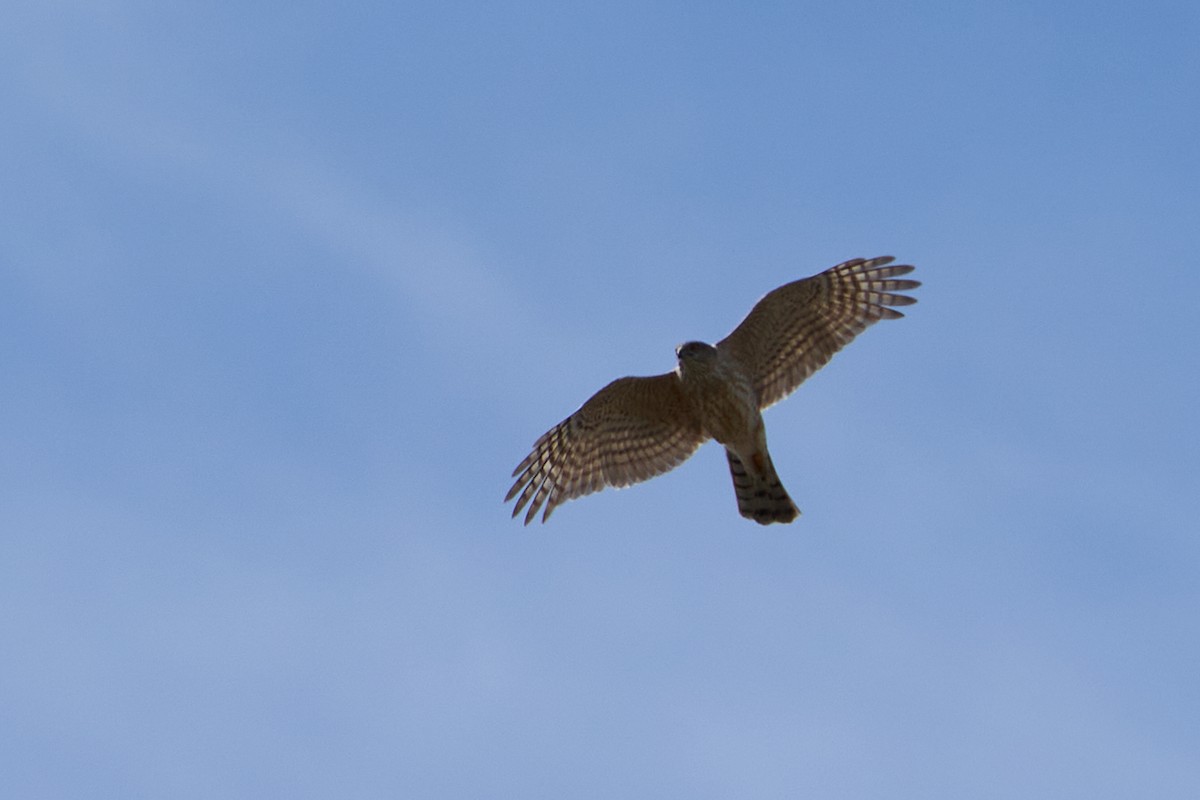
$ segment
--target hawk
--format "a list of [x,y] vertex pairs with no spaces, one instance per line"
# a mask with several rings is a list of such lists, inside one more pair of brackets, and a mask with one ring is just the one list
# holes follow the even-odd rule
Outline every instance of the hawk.
[[761,411],[787,396],[867,327],[880,320],[903,317],[894,307],[916,303],[913,297],[897,293],[916,289],[920,282],[899,277],[914,271],[911,265],[892,265],[893,256],[849,260],[818,274],[783,285],[764,296],[730,335],[713,345],[693,340],[676,347],[677,367],[671,372],[653,377],[621,377],[600,390],[571,415],[540,437],[512,474],[516,479],[504,501],[517,500],[511,516],[515,517],[527,506],[526,526],[544,506],[543,523],[565,501],[609,487],[622,487],[652,478],[681,464],[710,438],[724,445],[740,514],[761,524],[792,522],[800,513],[778,478],[769,453]]

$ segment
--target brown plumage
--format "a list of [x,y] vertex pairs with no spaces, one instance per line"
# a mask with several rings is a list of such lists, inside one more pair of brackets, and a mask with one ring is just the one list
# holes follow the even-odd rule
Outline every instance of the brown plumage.
[[897,293],[916,289],[920,282],[899,277],[914,271],[912,265],[891,265],[892,257],[849,260],[819,274],[781,286],[761,299],[737,328],[714,346],[692,341],[676,348],[678,364],[674,372],[656,376],[620,378],[599,391],[573,414],[542,436],[512,474],[517,478],[504,501],[515,499],[514,518],[528,505],[527,525],[544,506],[543,522],[560,503],[610,486],[621,487],[656,476],[682,463],[709,437],[725,445],[740,514],[759,523],[790,522],[800,513],[780,483],[767,448],[761,410],[783,399],[874,321],[903,317],[894,307],[914,304],[915,298]]

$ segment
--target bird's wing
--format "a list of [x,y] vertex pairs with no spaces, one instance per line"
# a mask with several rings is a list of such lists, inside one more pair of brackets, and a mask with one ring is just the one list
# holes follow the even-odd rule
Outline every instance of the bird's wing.
[[621,487],[645,480],[672,469],[688,458],[704,440],[704,433],[686,401],[675,372],[657,376],[619,378],[599,391],[574,413],[539,438],[530,453],[514,470],[515,481],[504,502],[518,498],[512,514],[515,518],[528,503],[529,509],[524,521],[527,525],[544,504],[543,523],[560,503],[610,486]]
[[810,375],[829,361],[833,355],[876,321],[903,317],[902,313],[891,307],[913,304],[916,299],[896,292],[912,290],[920,285],[919,281],[897,278],[914,271],[911,265],[890,265],[894,257],[887,256],[870,259],[855,259],[842,263],[819,274],[781,286],[762,298],[738,327],[717,345],[718,349],[731,355],[752,374],[761,409],[778,402],[793,391]]

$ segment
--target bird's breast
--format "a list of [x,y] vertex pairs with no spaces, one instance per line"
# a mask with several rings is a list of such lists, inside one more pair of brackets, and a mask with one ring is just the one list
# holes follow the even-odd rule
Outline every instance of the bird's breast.
[[753,387],[748,377],[735,370],[718,365],[713,369],[697,374],[685,374],[682,383],[690,404],[708,435],[723,444],[745,441],[758,426],[760,417]]

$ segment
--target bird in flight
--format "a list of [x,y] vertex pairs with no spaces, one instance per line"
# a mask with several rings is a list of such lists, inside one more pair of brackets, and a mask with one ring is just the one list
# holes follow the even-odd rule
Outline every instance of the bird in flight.
[[818,274],[783,285],[764,296],[735,330],[714,345],[692,340],[676,347],[677,367],[671,372],[656,376],[619,378],[601,389],[572,414],[540,437],[512,474],[516,479],[504,501],[515,499],[514,518],[527,506],[526,526],[544,506],[543,523],[560,503],[612,486],[623,487],[652,478],[681,464],[710,438],[725,446],[740,515],[762,524],[793,522],[800,512],[780,482],[769,453],[761,411],[786,397],[856,336],[876,321],[903,317],[895,307],[913,304],[916,299],[900,293],[918,288],[919,281],[901,278],[915,269],[909,265],[893,265],[893,256],[849,260]]

